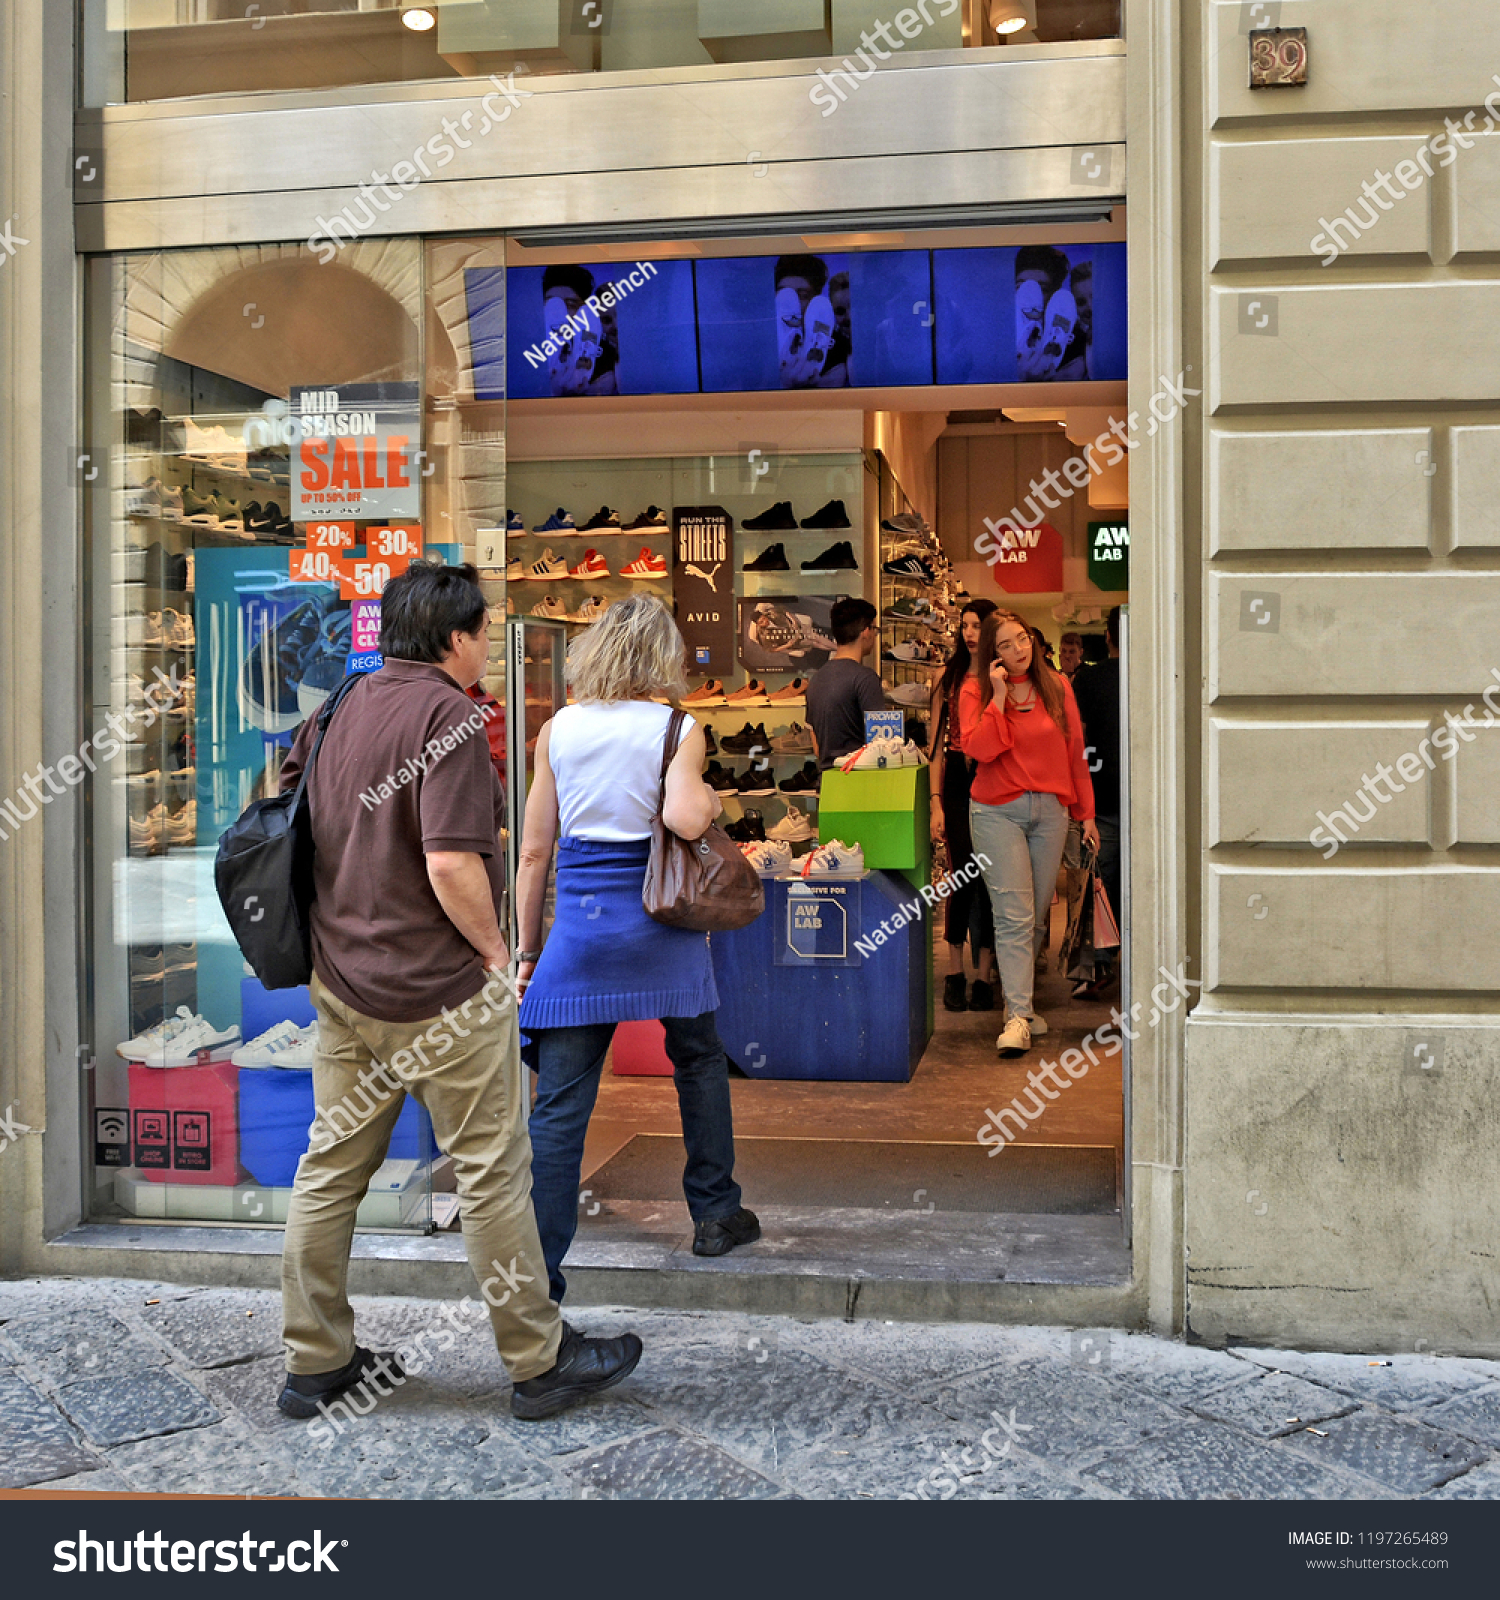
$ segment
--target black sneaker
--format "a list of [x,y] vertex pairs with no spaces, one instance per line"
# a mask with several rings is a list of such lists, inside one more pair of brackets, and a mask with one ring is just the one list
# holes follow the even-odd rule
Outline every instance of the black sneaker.
[[619,513],[604,505],[577,531],[584,532],[600,530],[620,531]]
[[842,500],[831,500],[810,516],[801,520],[800,527],[804,529],[839,529],[852,527]]
[[767,511],[756,517],[745,519],[741,524],[742,528],[749,531],[776,531],[795,530],[798,524],[789,502],[777,502]]
[[704,775],[705,782],[718,793],[738,793],[738,780],[733,772],[716,761],[710,761]]
[[858,570],[858,563],[854,555],[851,544],[847,541],[841,541],[831,546],[821,554],[801,564],[801,570],[807,573],[829,573],[847,570]]
[[757,770],[753,763],[737,780],[738,792],[741,796],[768,796],[776,794],[776,787],[768,762],[762,770]]
[[993,986],[985,981],[976,979],[973,985],[969,1002],[969,1009],[978,1012],[994,1010],[994,999]]
[[624,526],[622,531],[659,532],[669,531],[670,525],[666,513],[654,504],[649,506],[632,521]]
[[707,755],[712,756],[717,754],[719,749],[712,727],[704,724],[705,745]]
[[744,563],[742,570],[749,572],[788,571],[789,565],[782,544],[778,542],[769,546],[757,557]]
[[748,754],[770,750],[770,739],[763,724],[752,725],[747,722],[739,733],[724,735],[720,742],[723,752],[731,754]]
[[553,1415],[620,1382],[633,1371],[642,1354],[642,1341],[633,1332],[614,1339],[586,1338],[564,1320],[562,1341],[556,1364],[547,1372],[514,1385],[511,1402],[512,1415],[523,1420],[538,1420]]
[[963,1012],[967,1009],[966,990],[966,981],[962,973],[949,973],[944,979],[943,1006],[947,1012]]
[[760,1238],[760,1225],[755,1213],[743,1207],[729,1217],[696,1222],[694,1229],[693,1253],[699,1256],[714,1257],[722,1255],[737,1246],[752,1243]]
[[372,1382],[377,1387],[381,1379],[395,1378],[404,1381],[405,1370],[393,1353],[372,1351],[357,1345],[353,1355],[343,1368],[330,1373],[307,1375],[287,1374],[284,1388],[277,1402],[278,1410],[291,1417],[304,1421],[318,1414],[321,1403],[327,1403],[363,1383]]
[[781,792],[792,795],[816,794],[819,789],[819,771],[815,761],[808,760],[799,772],[778,784]]
[[727,836],[736,843],[742,844],[764,841],[766,837],[764,827],[762,814],[757,808],[745,807],[741,821],[726,824],[724,830]]
[[927,583],[935,582],[935,576],[931,567],[920,557],[913,555],[906,555],[883,563],[882,571],[888,575],[911,578]]

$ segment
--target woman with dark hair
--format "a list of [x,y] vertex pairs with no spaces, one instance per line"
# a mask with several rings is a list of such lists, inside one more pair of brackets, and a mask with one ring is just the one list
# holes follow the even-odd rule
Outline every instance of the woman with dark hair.
[[1033,630],[1013,611],[997,610],[984,620],[979,635],[977,675],[965,681],[959,691],[960,737],[964,753],[976,762],[970,801],[971,834],[976,854],[989,858],[982,870],[993,908],[996,954],[1006,1005],[996,1050],[1003,1058],[1023,1055],[1048,1026],[1033,1008],[1037,908],[1049,904],[1056,885],[1070,814],[1083,824],[1083,838],[1098,849],[1092,784],[1085,754],[1082,725],[1070,683],[1048,665],[1036,646]]
[[[988,599],[966,601],[961,614],[960,633],[947,664],[933,682],[931,716],[934,733],[930,751],[931,831],[934,844],[947,840],[949,874],[960,874],[974,859],[969,823],[972,764],[960,746],[959,693],[963,684],[978,675],[977,650],[982,624],[997,607]],[[945,936],[948,947],[948,969],[942,1002],[947,1011],[990,1011],[994,1003],[995,958],[992,916],[983,881],[976,874],[962,882],[947,898]],[[979,974],[967,998],[964,971],[964,943],[971,943]]]

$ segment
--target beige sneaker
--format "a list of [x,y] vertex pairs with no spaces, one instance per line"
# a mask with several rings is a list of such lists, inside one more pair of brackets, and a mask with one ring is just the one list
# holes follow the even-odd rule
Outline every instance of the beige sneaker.
[[1033,1013],[1028,1024],[1030,1034],[1034,1038],[1045,1036],[1049,1030],[1046,1019],[1037,1014]]
[[996,1041],[996,1048],[999,1055],[1004,1058],[1012,1058],[1025,1054],[1031,1046],[1031,1031],[1025,1019],[1010,1015]]

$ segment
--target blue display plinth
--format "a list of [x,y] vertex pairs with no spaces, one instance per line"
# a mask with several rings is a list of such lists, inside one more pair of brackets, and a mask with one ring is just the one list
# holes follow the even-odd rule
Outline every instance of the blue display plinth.
[[[720,1002],[716,1023],[730,1060],[752,1078],[904,1082],[910,1079],[930,1036],[927,999],[931,941],[926,906],[920,917],[909,909],[921,900],[908,881],[893,872],[869,872],[861,879],[766,880],[766,912],[745,930],[711,935],[711,947]],[[905,925],[897,925],[901,907],[907,908]]]

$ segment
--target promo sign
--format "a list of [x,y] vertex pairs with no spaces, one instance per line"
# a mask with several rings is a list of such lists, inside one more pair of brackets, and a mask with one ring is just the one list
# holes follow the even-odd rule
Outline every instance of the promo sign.
[[1063,544],[1061,532],[1046,522],[1026,528],[1006,520],[991,525],[996,547],[991,558],[997,586],[1010,593],[1036,593],[1061,592],[1063,588]]
[[733,519],[721,506],[681,507],[674,508],[673,571],[677,622],[686,644],[686,670],[691,674],[726,674],[733,670],[736,633],[733,545]]
[[414,522],[419,518],[421,469],[415,458],[420,436],[420,387],[415,381],[369,384],[349,384],[334,388],[292,387],[289,420],[301,436],[293,445],[291,515],[293,522],[327,522],[344,519]]
[[1128,521],[1092,522],[1087,523],[1088,538],[1087,567],[1089,581],[1097,588],[1106,592],[1127,590],[1129,581],[1129,538]]

